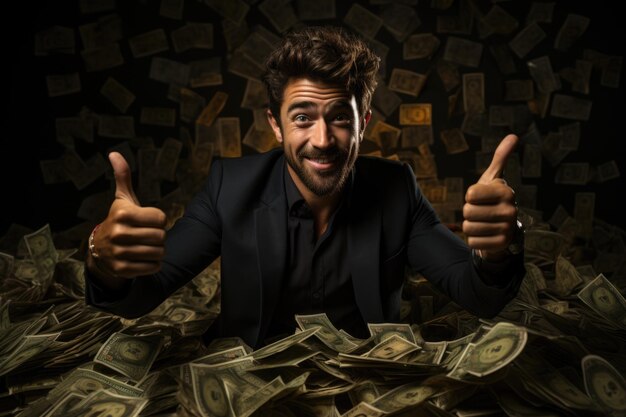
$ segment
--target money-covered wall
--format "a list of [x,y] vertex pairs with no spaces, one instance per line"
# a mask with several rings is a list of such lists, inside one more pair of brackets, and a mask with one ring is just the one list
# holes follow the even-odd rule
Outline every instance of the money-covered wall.
[[518,202],[530,214],[550,222],[554,230],[564,227],[589,228],[593,217],[622,227],[626,224],[618,198],[625,188],[622,119],[625,112],[620,43],[624,36],[624,25],[610,2],[449,1],[439,0],[370,1],[300,0],[150,0],[23,1],[8,6],[6,18],[14,27],[5,32],[10,98],[2,147],[4,196],[1,235],[14,223],[34,230],[49,222],[52,231],[71,241],[86,237],[93,225],[105,216],[111,197],[111,175],[106,154],[118,149],[131,162],[136,190],[143,204],[162,207],[174,218],[205,177],[211,158],[237,156],[266,150],[276,145],[263,118],[264,93],[258,80],[264,58],[286,29],[313,24],[345,25],[364,35],[382,59],[379,87],[373,101],[374,114],[361,151],[411,162],[421,185],[446,223],[458,221],[464,192],[490,160],[495,144],[509,131],[522,136],[522,145],[507,167],[506,180],[515,188]]

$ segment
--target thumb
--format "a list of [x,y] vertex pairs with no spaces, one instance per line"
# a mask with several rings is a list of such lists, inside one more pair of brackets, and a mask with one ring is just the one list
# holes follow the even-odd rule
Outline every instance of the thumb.
[[115,198],[119,198],[124,199],[139,206],[139,202],[133,190],[132,184],[131,171],[127,162],[121,154],[117,152],[111,152],[109,155],[109,160],[113,168],[115,180]]
[[495,179],[500,177],[505,167],[509,157],[515,149],[520,139],[515,134],[509,134],[502,140],[496,149],[491,163],[487,169],[484,172],[478,181],[478,183],[485,184],[489,183]]

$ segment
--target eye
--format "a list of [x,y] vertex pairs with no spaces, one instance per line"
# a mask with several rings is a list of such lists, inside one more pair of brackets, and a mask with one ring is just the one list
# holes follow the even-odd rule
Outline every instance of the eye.
[[333,119],[333,121],[345,124],[350,122],[350,118],[348,114],[342,113],[338,113],[340,114],[335,115]]
[[305,122],[309,121],[309,119],[307,115],[303,114],[299,114],[294,117],[294,121],[299,122]]

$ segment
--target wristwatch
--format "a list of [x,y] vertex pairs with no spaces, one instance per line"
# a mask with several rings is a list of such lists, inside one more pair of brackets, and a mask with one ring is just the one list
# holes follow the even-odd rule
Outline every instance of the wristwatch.
[[524,228],[522,223],[518,218],[516,221],[516,227],[514,232],[513,237],[506,250],[512,255],[516,255],[522,253],[524,249]]

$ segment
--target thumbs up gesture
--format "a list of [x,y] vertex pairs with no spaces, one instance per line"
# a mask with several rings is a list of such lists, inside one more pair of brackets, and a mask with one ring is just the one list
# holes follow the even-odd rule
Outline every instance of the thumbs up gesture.
[[505,251],[512,239],[516,228],[517,212],[514,191],[500,177],[510,155],[516,147],[519,140],[517,136],[511,134],[505,137],[496,149],[492,162],[480,178],[477,183],[469,187],[465,195],[466,202],[463,208],[464,221],[462,227],[468,239],[468,245],[472,248],[477,250],[479,255],[484,259],[497,261],[504,256]]
[[128,278],[155,273],[159,270],[164,254],[166,216],[164,212],[159,209],[151,207],[141,207],[133,189],[130,169],[128,164],[122,155],[116,152],[109,153],[109,159],[114,171],[115,183],[115,198],[111,206],[107,217],[99,226],[93,237],[93,251],[96,255],[90,254],[86,266],[102,280],[111,287],[119,286],[124,281],[119,278]]

